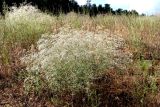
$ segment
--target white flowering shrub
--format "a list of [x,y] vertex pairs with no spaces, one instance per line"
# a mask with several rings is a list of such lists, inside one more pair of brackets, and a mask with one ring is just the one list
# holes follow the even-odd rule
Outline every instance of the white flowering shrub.
[[60,92],[65,90],[69,90],[73,92],[81,90],[85,90],[87,91],[90,87],[90,81],[97,76],[103,73],[110,67],[118,66],[121,67],[122,65],[125,66],[125,64],[129,63],[131,59],[130,60],[131,55],[128,53],[123,53],[119,48],[124,46],[124,40],[119,37],[113,35],[111,36],[107,33],[102,32],[95,34],[91,32],[81,31],[76,31],[63,28],[58,34],[54,35],[46,36],[48,35],[43,35],[41,39],[37,43],[38,48],[39,52],[31,54],[22,58],[22,61],[26,63],[29,74],[25,81],[25,86],[28,91],[31,87],[39,91],[45,86],[46,87],[43,83],[40,78],[43,78],[49,89],[53,91]]
[[[11,63],[15,62],[13,57],[14,56],[15,58],[13,50],[18,46],[22,48],[23,49],[30,49],[31,45],[36,43],[41,36],[42,34],[47,33],[52,31],[52,27],[54,21],[54,17],[51,17],[51,16],[41,12],[37,9],[34,7],[30,5],[22,5],[19,7],[11,7],[10,11],[5,11],[5,16],[0,18],[0,57],[0,62],[6,69],[12,69],[10,68],[12,67],[8,65],[14,65]],[[8,68],[7,68],[4,66],[8,66]],[[9,70],[11,71],[13,70]]]
[[9,41],[15,42],[22,43],[26,45],[28,45],[32,44],[36,41],[37,41],[41,34],[46,33],[44,32],[49,32],[53,23],[53,18],[51,16],[41,12],[36,8],[30,5],[23,5],[19,7],[11,7],[10,11],[7,12],[5,16],[5,35]]

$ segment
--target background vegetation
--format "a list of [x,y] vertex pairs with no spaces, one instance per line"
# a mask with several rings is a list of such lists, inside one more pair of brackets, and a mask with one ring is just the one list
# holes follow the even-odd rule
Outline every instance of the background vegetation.
[[138,15],[138,12],[135,10],[127,11],[129,10],[124,10],[120,8],[116,10],[113,10],[110,6],[110,4],[105,4],[104,6],[100,5],[97,6],[96,4],[92,4],[89,2],[87,3],[86,1],[86,5],[84,5],[80,6],[75,0],[1,0],[0,3],[0,11],[2,11],[2,8],[4,3],[9,6],[12,6],[16,4],[18,6],[23,2],[30,3],[35,6],[36,6],[43,11],[47,11],[53,14],[55,14],[57,15],[61,13],[67,13],[72,11],[77,13],[84,14],[89,14],[91,16],[96,16],[98,14],[115,14],[113,15],[117,14],[119,15],[123,14],[128,15],[135,14],[133,15]]

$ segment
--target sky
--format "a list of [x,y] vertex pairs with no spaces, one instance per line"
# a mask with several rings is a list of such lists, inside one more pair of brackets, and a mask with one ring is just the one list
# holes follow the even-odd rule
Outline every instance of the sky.
[[[114,10],[120,8],[130,10],[135,10],[139,12],[140,14],[143,13],[148,14],[148,15],[160,13],[160,0],[91,0],[92,5],[93,3],[98,4],[96,5],[102,4],[102,5],[107,3],[111,5],[111,6]],[[88,0],[75,0],[80,4],[78,5],[82,5],[86,4],[86,1]]]

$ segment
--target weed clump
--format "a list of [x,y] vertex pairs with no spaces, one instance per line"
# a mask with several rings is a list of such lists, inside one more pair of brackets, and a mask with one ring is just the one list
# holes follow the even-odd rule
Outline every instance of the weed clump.
[[[52,23],[53,19],[51,16],[44,13],[42,13],[37,9],[34,7],[30,5],[23,5],[25,6],[15,7],[11,7],[10,11],[5,14],[5,28],[4,35],[7,40],[13,43],[19,43],[26,46],[30,46],[30,45],[35,43],[35,41],[37,41],[41,35],[42,34],[49,31],[51,28]],[[27,43],[28,42],[30,43]]]
[[126,52],[127,53],[121,51],[120,47],[125,47],[123,39],[113,34],[110,38],[108,33],[103,33],[95,34],[91,32],[71,30],[63,28],[58,34],[52,35],[43,35],[41,39],[37,43],[37,47],[39,51],[37,53],[33,53],[27,56],[22,58],[22,61],[27,64],[28,76],[25,80],[25,85],[26,91],[30,92],[30,90],[34,90],[37,93],[42,93],[44,89],[48,89],[55,94],[56,93],[60,93],[67,92],[71,95],[75,95],[76,93],[83,92],[88,95],[92,94],[91,93],[91,81],[98,76],[105,73],[106,69],[111,68],[117,67],[117,68],[121,69],[131,62],[131,54]]
[[[54,18],[51,17],[51,16],[41,12],[37,9],[34,7],[30,5],[23,5],[19,7],[11,7],[10,10],[5,12],[5,17],[0,20],[0,67],[1,65],[0,69],[1,73],[0,74],[1,76],[5,77],[5,75],[11,75],[14,70],[15,72],[15,68],[21,65],[19,65],[20,60],[19,59],[22,54],[24,49],[28,50],[32,44],[35,44],[41,36],[41,34],[48,32],[52,31],[51,30],[52,23]],[[17,52],[15,52],[13,54],[13,50]]]

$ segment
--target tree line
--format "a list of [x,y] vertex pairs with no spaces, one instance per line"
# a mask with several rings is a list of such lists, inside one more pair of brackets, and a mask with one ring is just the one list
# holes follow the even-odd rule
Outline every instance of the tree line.
[[89,14],[91,16],[95,16],[99,14],[105,14],[122,15],[122,14],[129,15],[139,15],[137,11],[135,10],[127,11],[129,10],[124,10],[120,8],[116,10],[113,10],[110,6],[110,4],[105,4],[104,6],[100,5],[97,6],[96,4],[91,4],[90,1],[85,4],[87,5],[80,5],[74,0],[0,0],[0,12],[3,13],[2,9],[3,11],[4,4],[8,6],[12,6],[14,5],[18,6],[22,3],[26,2],[27,3],[31,3],[31,4],[36,6],[43,11],[47,11],[56,15],[59,15],[61,13],[65,13],[65,14],[72,11],[81,14]]

